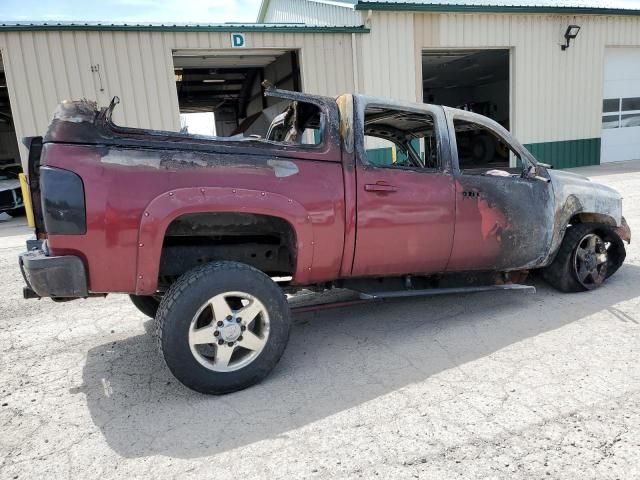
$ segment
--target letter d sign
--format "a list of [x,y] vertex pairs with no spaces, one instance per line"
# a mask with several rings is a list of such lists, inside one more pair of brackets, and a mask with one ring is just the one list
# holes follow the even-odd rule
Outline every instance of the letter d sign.
[[231,36],[231,44],[232,48],[244,48],[245,46],[245,39],[244,34],[240,33],[232,33]]

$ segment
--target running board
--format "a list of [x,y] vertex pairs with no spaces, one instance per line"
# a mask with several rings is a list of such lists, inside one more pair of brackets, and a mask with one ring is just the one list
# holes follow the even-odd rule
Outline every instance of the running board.
[[440,295],[449,294],[461,294],[490,291],[494,291],[515,290],[533,294],[537,292],[534,286],[519,284],[505,284],[503,285],[477,286],[467,287],[439,288],[394,291],[370,292],[366,292],[358,291],[360,300],[369,300],[391,298],[396,298],[422,296]]
[[437,288],[380,292],[367,292],[343,289],[340,296],[331,291],[315,294],[295,295],[287,299],[292,312],[304,312],[349,306],[390,298],[396,298],[451,294],[461,294],[488,291],[507,290],[515,290],[527,293],[536,293],[536,288],[528,285],[514,284],[501,285],[445,288]]

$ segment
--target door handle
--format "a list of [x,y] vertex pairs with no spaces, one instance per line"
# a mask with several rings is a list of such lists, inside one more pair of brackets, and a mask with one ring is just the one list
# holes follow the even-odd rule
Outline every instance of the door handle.
[[395,186],[387,184],[377,183],[375,184],[365,184],[364,189],[368,192],[395,192],[398,190]]

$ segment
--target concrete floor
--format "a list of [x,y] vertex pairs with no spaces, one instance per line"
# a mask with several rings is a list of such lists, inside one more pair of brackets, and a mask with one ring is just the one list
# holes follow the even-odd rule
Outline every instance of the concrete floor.
[[[152,325],[122,295],[60,304],[49,301],[23,301],[16,258],[28,233],[22,218],[0,226],[0,478],[190,478],[431,478],[438,479],[461,478],[640,478],[640,246],[632,242],[625,265],[602,289],[584,294],[561,294],[538,282],[538,294],[494,293],[407,300],[296,315],[290,343],[281,363],[265,382],[248,390],[221,397],[206,397],[183,388],[168,372],[149,333]],[[633,230],[640,227],[640,162],[582,170],[623,193],[625,214]]]

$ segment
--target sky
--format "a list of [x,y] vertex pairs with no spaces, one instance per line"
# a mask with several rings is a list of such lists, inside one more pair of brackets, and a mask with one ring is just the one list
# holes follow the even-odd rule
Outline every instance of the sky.
[[141,23],[213,23],[236,22],[255,22],[260,4],[260,0],[0,0],[0,21],[87,21]]
[[[260,0],[0,0],[0,21],[88,21],[138,23],[213,23],[236,22],[255,22],[260,4]],[[599,4],[618,7],[640,8],[640,0],[598,0]],[[491,4],[517,4],[523,0],[492,0]],[[556,4],[566,0],[540,0],[540,4]],[[581,4],[580,0],[568,0],[573,4]],[[589,0],[585,3],[593,4],[596,0]]]

